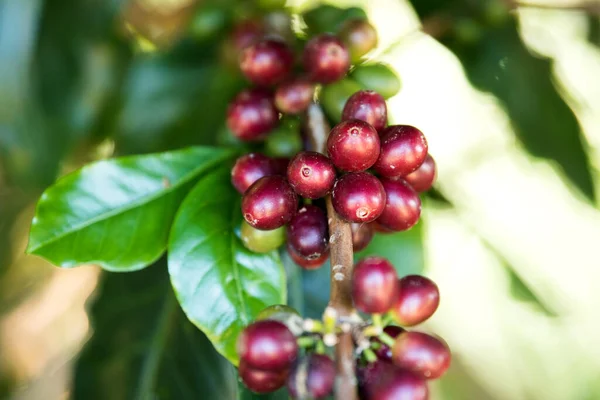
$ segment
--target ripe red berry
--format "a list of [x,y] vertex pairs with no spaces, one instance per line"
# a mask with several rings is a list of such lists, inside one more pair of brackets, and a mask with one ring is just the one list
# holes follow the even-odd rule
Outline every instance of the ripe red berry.
[[249,153],[237,159],[231,171],[231,181],[236,190],[242,194],[257,180],[265,176],[275,175],[275,167],[272,160],[268,157],[259,153]]
[[369,224],[375,232],[376,232],[380,234],[389,234],[394,233],[394,231],[385,227],[382,225],[376,220],[377,221],[374,221]]
[[327,260],[329,256],[329,252],[328,251],[322,254],[321,257],[314,259],[308,259],[303,257],[299,254],[291,247],[289,241],[286,247],[289,255],[292,260],[296,264],[302,268],[306,270],[312,270],[320,268]]
[[294,399],[302,399],[307,398],[316,399],[321,399],[326,397],[332,392],[336,375],[336,369],[333,360],[326,355],[313,353],[299,360],[291,369],[287,382],[287,386],[290,396]]
[[342,78],[347,72],[350,66],[350,60],[348,51],[346,47],[339,39],[332,35],[328,34],[322,34],[312,38],[306,45],[304,49],[303,59],[304,67],[308,74],[311,80],[322,83],[329,83]]
[[336,171],[331,161],[325,156],[319,153],[305,151],[297,154],[291,161],[288,167],[287,176],[290,184],[299,195],[306,198],[315,199],[323,197],[331,191],[336,177]]
[[319,207],[312,205],[306,205],[299,210],[289,223],[287,227],[287,233],[288,243],[297,254],[309,260],[313,260],[321,258],[323,254],[327,254],[328,248],[328,227],[326,214]]
[[361,260],[355,265],[352,280],[352,296],[354,304],[357,309],[366,313],[383,313],[387,312],[397,299],[399,286],[397,274],[395,269],[389,261],[381,257],[368,257]]
[[381,151],[378,159],[374,166],[375,171],[384,177],[399,177],[404,176],[416,170],[424,161],[427,155],[428,147],[425,137],[421,131],[414,127],[406,125],[395,125],[387,128],[382,132],[381,139]]
[[[388,361],[386,362],[391,362],[392,356],[392,349],[387,345],[381,342],[379,339],[375,338],[374,341],[379,343],[380,347],[375,352],[379,360]],[[402,333],[406,330],[398,326],[393,325],[389,325],[384,328],[384,333],[393,338],[396,338]]]
[[246,221],[255,228],[265,230],[270,230],[275,229],[289,222],[295,213],[297,208],[298,199],[293,190],[284,177],[276,175],[261,178],[248,188],[243,197],[241,206],[243,215]]
[[425,379],[436,379],[443,375],[450,365],[451,359],[450,351],[446,343],[437,338],[421,332],[411,331],[400,334],[394,344],[392,351],[392,360],[395,365],[410,370]]
[[425,159],[421,166],[403,178],[412,186],[415,191],[419,192],[423,192],[429,190],[432,186],[435,181],[436,177],[436,165],[434,159],[428,154]]
[[260,140],[272,129],[278,124],[278,114],[275,108],[271,94],[269,92],[259,88],[241,91],[230,104],[227,113],[227,126],[238,139],[245,141]]
[[387,126],[387,108],[384,98],[376,92],[371,90],[362,90],[355,93],[347,100],[342,113],[342,120],[356,119],[364,121],[370,124],[378,131],[382,131]]
[[245,363],[249,368],[271,371],[278,371],[289,368],[295,360],[298,352],[298,348],[295,336],[292,333],[283,323],[275,320],[260,320],[251,324],[244,329],[239,336],[237,342],[237,350],[241,361]]
[[260,21],[254,20],[245,20],[236,25],[233,29],[231,35],[232,40],[235,47],[237,51],[241,51],[248,46],[259,40],[263,36],[264,32],[264,28]]
[[421,202],[419,196],[408,183],[401,179],[394,180],[386,179],[382,179],[381,182],[384,188],[386,195],[386,204],[384,209],[377,222],[384,227],[394,231],[404,231],[409,229],[417,223],[420,217],[421,209]]
[[353,62],[360,61],[361,57],[377,46],[377,34],[375,29],[367,20],[360,18],[345,20],[340,32],[340,37],[347,47]]
[[376,361],[365,366],[359,367],[357,373],[360,398],[366,400],[428,400],[427,382],[409,371],[403,370],[388,362],[382,361]]
[[369,123],[356,119],[344,121],[332,128],[327,141],[327,147],[328,153],[334,165],[341,170],[352,172],[364,171],[372,166],[377,161],[380,151],[380,140],[376,130]]
[[249,367],[246,362],[240,360],[238,371],[240,377],[244,384],[252,391],[258,393],[267,393],[272,392],[282,387],[286,382],[289,373],[287,369],[276,370],[272,371],[268,370],[262,370]]
[[360,251],[367,247],[371,241],[373,237],[374,233],[372,228],[370,224],[364,223],[352,223],[351,226],[353,246],[353,250],[355,253]]
[[240,68],[245,77],[254,84],[267,86],[276,84],[284,80],[292,70],[294,58],[291,49],[282,41],[271,39],[264,39],[245,48],[242,53],[240,59]]
[[277,109],[283,113],[292,114],[297,114],[305,110],[309,105],[313,98],[314,92],[314,85],[308,81],[300,78],[285,82],[278,86],[275,92],[275,104]]
[[385,204],[385,191],[380,181],[375,177],[365,172],[355,172],[346,174],[339,178],[334,185],[332,192],[332,202],[335,209],[339,216],[349,222],[370,222],[378,218],[384,210]]
[[439,306],[440,298],[438,287],[434,282],[425,277],[417,275],[408,275],[399,280],[399,297],[392,307],[391,313],[399,324],[406,326],[412,326],[420,323],[426,320],[432,316]]

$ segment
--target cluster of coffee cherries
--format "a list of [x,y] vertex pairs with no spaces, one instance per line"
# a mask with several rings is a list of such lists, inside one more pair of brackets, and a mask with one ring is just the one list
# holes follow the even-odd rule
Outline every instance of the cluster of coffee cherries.
[[391,400],[395,399],[422,400],[429,398],[427,381],[441,377],[450,365],[451,355],[447,344],[440,338],[418,331],[411,331],[404,329],[424,322],[434,314],[439,304],[439,290],[435,283],[423,276],[411,275],[399,279],[394,268],[388,260],[380,257],[369,257],[359,261],[355,266],[352,279],[352,294],[354,305],[358,311],[371,316],[369,320],[362,319],[358,314],[345,320],[336,319],[335,315],[327,315],[332,310],[326,310],[322,321],[303,319],[291,308],[284,306],[270,307],[262,313],[258,320],[245,328],[238,338],[238,350],[240,358],[239,373],[246,386],[257,393],[268,393],[286,385],[291,397],[295,399],[320,399],[329,396],[333,392],[336,373],[335,365],[330,355],[340,332],[351,332],[357,349],[355,362],[360,398],[364,400]]

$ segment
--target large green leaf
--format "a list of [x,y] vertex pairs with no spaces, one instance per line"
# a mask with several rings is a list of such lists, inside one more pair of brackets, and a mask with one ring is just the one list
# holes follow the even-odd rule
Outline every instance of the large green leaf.
[[214,350],[207,338],[188,321],[178,305],[170,287],[165,262],[161,262],[135,274],[104,274],[100,289],[101,293],[90,311],[95,332],[85,347],[77,363],[75,373],[73,399],[97,400],[198,399],[233,399],[237,390],[235,369]]
[[277,253],[257,254],[246,249],[236,233],[241,220],[239,195],[230,184],[230,168],[226,166],[202,178],[186,198],[176,216],[169,240],[169,271],[176,294],[188,318],[206,334],[220,353],[237,365],[238,359],[235,347],[238,334],[265,307],[275,304],[284,304],[286,300],[286,283],[284,271]]
[[130,271],[142,268],[158,258],[165,250],[169,229],[177,208],[187,192],[200,175],[233,156],[232,151],[205,147],[195,147],[177,151],[141,156],[134,156],[96,162],[60,179],[57,183],[44,192],[38,204],[31,230],[28,252],[42,256],[59,266],[70,267],[85,263],[93,263],[113,271]]

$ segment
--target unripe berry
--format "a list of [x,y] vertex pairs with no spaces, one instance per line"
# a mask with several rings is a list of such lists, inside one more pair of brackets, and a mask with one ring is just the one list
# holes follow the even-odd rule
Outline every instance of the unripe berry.
[[291,370],[287,382],[287,386],[290,396],[294,399],[302,399],[309,398],[317,400],[327,397],[333,390],[336,374],[336,369],[333,360],[326,355],[322,354],[310,354],[297,361]]
[[301,256],[309,260],[313,260],[321,258],[328,250],[328,227],[326,214],[319,207],[312,205],[306,205],[300,209],[288,224],[287,229],[288,242],[295,252]]
[[395,125],[387,128],[382,132],[381,139],[381,151],[378,159],[374,166],[375,171],[384,177],[402,177],[416,170],[424,161],[427,155],[428,147],[425,137],[421,131],[414,127],[406,125]]
[[373,90],[382,95],[385,100],[392,97],[398,93],[401,87],[401,81],[397,74],[389,67],[387,65],[378,63],[378,64],[359,65],[355,68],[349,76],[360,85],[363,89]]
[[404,326],[412,326],[420,323],[426,320],[432,316],[438,308],[440,300],[439,290],[436,284],[428,278],[417,275],[408,275],[399,280],[399,295],[390,312],[398,323]]
[[275,108],[271,94],[269,92],[258,88],[241,91],[230,104],[227,111],[227,126],[239,140],[248,141],[263,139],[266,134],[278,124],[278,114]]
[[313,99],[314,93],[314,85],[308,81],[300,78],[299,78],[285,82],[278,86],[275,92],[275,104],[278,110],[283,113],[292,114],[298,114],[305,110],[309,105]]
[[352,119],[340,123],[333,128],[330,133],[327,142],[327,147],[328,153],[334,165],[341,170],[352,172],[364,171],[372,166],[378,160],[380,149],[380,141],[376,130],[369,123],[356,119]]
[[342,120],[358,119],[366,122],[378,131],[382,131],[387,126],[387,109],[385,101],[381,95],[374,91],[370,90],[362,90],[352,95],[345,104],[342,114]]
[[410,370],[425,379],[436,379],[443,375],[450,365],[451,359],[450,351],[446,343],[437,338],[421,332],[410,331],[403,333],[397,338],[392,350],[392,360],[395,365]]
[[354,18],[345,21],[342,27],[339,35],[341,39],[346,45],[353,63],[359,62],[362,57],[377,46],[377,33],[375,29],[366,19]]
[[[378,350],[377,348],[376,354],[379,359],[384,361],[391,362],[392,358],[392,349],[387,345],[379,341],[379,339],[373,339],[381,344]],[[406,331],[399,326],[389,325],[384,328],[384,333],[385,333],[392,338],[396,338],[402,333]]]
[[295,336],[292,333],[283,323],[273,320],[261,320],[253,323],[246,327],[240,334],[237,341],[237,350],[241,361],[251,368],[270,371],[276,371],[289,368],[295,360],[298,352],[298,348]]
[[275,167],[272,159],[259,153],[249,153],[238,158],[233,167],[231,173],[231,180],[233,185],[239,193],[243,194],[251,185],[259,179],[265,176],[275,175]]
[[273,230],[261,230],[254,228],[244,221],[242,223],[240,230],[240,235],[243,243],[246,248],[254,252],[261,253],[266,253],[276,249],[282,245],[285,241],[285,228],[281,227]]
[[381,182],[384,188],[386,195],[386,204],[384,209],[377,222],[384,227],[394,231],[404,231],[409,229],[417,223],[420,217],[421,209],[421,202],[418,195],[411,186],[401,179],[394,180],[382,179]]
[[389,261],[381,257],[367,257],[356,264],[354,268],[352,280],[352,297],[356,308],[361,311],[372,314],[377,313],[381,314],[387,312],[397,299],[399,285],[396,271]]
[[357,172],[345,174],[337,180],[332,191],[332,203],[338,215],[346,221],[360,223],[373,221],[379,217],[383,211],[385,206],[385,191],[380,181],[374,176],[364,172]]
[[350,66],[350,60],[348,51],[345,46],[339,39],[332,35],[328,34],[322,34],[312,38],[306,45],[304,49],[303,59],[304,67],[308,74],[311,80],[322,83],[329,83],[342,78],[347,72]]
[[436,165],[434,159],[428,154],[425,159],[421,166],[403,178],[412,186],[415,191],[419,192],[423,192],[429,190],[432,186],[435,181],[436,177]]
[[282,41],[271,39],[264,39],[249,46],[244,49],[240,58],[240,68],[245,77],[254,84],[267,86],[276,84],[282,81],[288,76],[292,69],[294,58],[291,49]]
[[271,131],[265,141],[265,153],[272,157],[292,157],[302,150],[303,143],[300,133],[300,126],[298,121],[294,120],[284,119],[280,123],[276,128]]
[[353,247],[353,251],[356,253],[366,248],[371,241],[373,237],[374,233],[372,228],[370,224],[364,223],[352,223],[351,226]]
[[306,198],[315,199],[323,197],[331,191],[336,177],[336,171],[330,159],[319,153],[306,151],[297,154],[290,162],[288,166],[287,175],[289,183],[299,195]]
[[286,382],[289,373],[287,369],[275,370],[273,371],[256,369],[249,366],[244,361],[240,361],[238,371],[240,377],[244,384],[252,391],[258,393],[267,393],[272,392],[282,387]]
[[329,256],[329,252],[328,251],[322,254],[321,257],[314,259],[308,259],[303,257],[299,254],[291,247],[289,241],[286,247],[289,255],[292,260],[296,264],[302,268],[306,270],[312,270],[320,268],[327,260]]
[[245,193],[242,199],[242,212],[245,219],[251,226],[257,229],[268,230],[279,228],[291,220],[296,211],[298,200],[296,195],[293,190],[284,177],[277,175],[264,177],[253,184]]

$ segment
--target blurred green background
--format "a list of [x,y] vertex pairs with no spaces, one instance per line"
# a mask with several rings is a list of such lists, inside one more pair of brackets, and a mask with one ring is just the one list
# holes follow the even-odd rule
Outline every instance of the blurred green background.
[[[600,235],[600,3],[540,0],[521,5],[512,0],[401,0],[339,1],[328,4],[363,7],[379,33],[380,44],[369,58],[389,64],[401,76],[402,90],[387,103],[392,122],[416,125],[426,134],[440,173],[434,191],[424,199],[423,222],[406,234],[381,237],[367,250],[392,257],[401,271],[425,273],[437,282],[443,295],[440,309],[424,328],[444,336],[454,352],[453,366],[445,378],[433,385],[433,399],[585,400],[600,399],[600,258],[598,254]],[[226,104],[243,84],[236,71],[224,65],[223,39],[232,22],[248,8],[244,1],[172,0],[2,0],[0,7],[0,399],[120,399],[121,387],[142,382],[138,355],[157,342],[152,330],[157,314],[155,299],[168,281],[163,269],[154,267],[137,275],[107,274],[92,266],[60,271],[39,258],[23,255],[34,205],[41,192],[59,176],[93,160],[117,155],[145,153],[220,141]],[[180,312],[172,320],[182,322],[167,344],[170,363],[156,371],[155,380],[171,381],[190,372],[209,376],[216,357],[198,331],[189,331]],[[302,274],[291,268],[291,302],[309,314],[320,311],[328,281],[323,272]],[[225,400],[231,392],[226,382],[208,379],[198,383],[198,390],[221,388]],[[185,339],[202,344],[194,364],[185,358]],[[299,14],[317,2],[288,0],[289,9]]]

